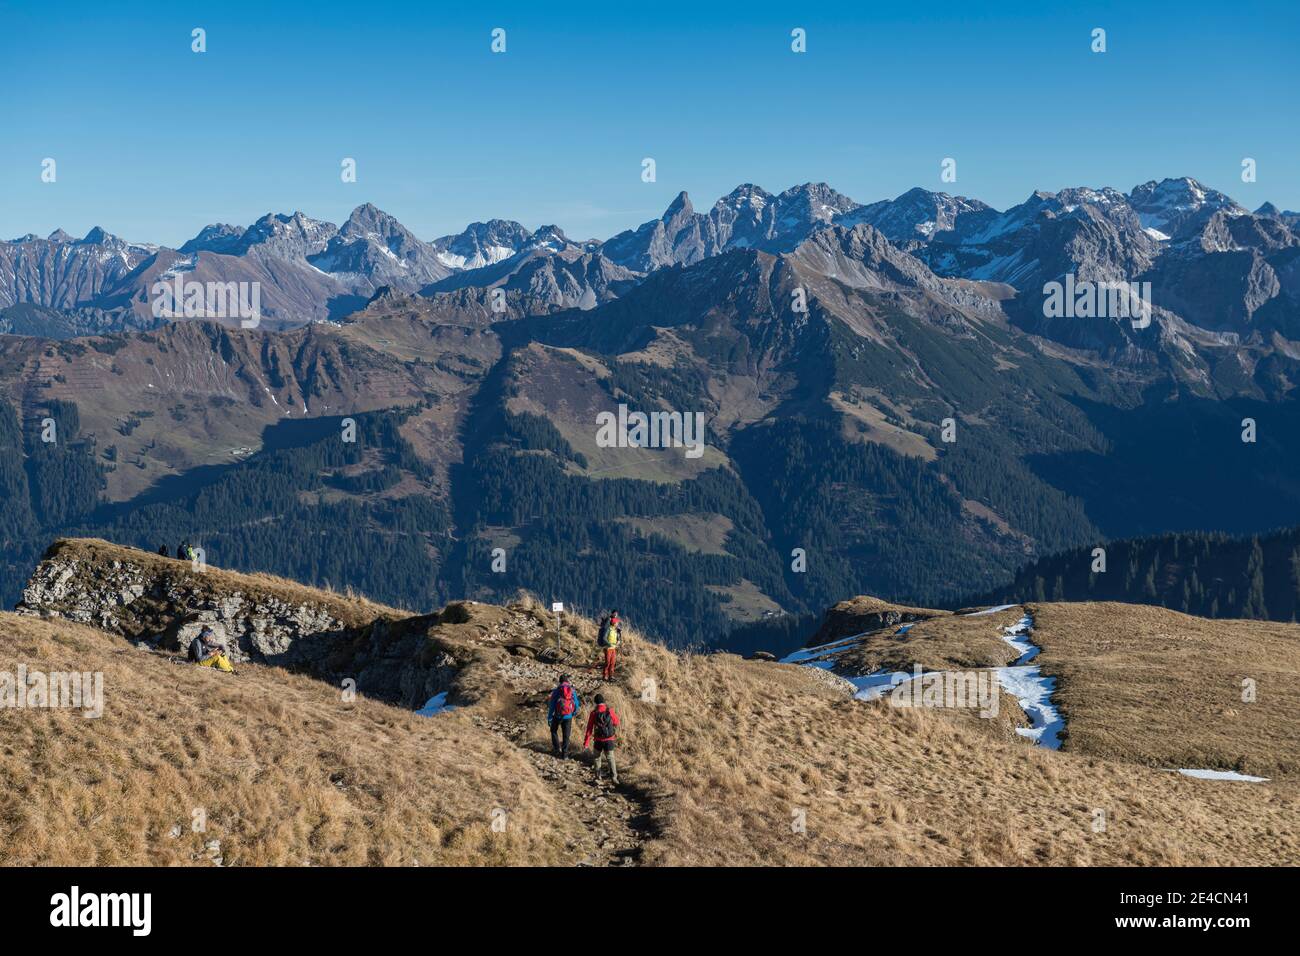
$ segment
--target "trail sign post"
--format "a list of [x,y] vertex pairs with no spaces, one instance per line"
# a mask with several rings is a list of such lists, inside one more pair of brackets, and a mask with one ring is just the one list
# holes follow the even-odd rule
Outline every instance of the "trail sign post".
[[561,651],[561,638],[562,617],[564,609],[564,602],[552,602],[552,611],[556,616],[556,655],[557,663],[560,659]]

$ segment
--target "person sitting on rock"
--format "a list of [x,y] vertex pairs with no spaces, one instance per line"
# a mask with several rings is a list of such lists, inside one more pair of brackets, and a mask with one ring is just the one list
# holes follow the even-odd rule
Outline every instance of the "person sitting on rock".
[[216,645],[215,634],[211,626],[205,625],[200,632],[190,643],[188,652],[190,661],[194,663],[198,663],[208,656]]
[[164,542],[159,548],[157,553],[161,556],[166,557],[170,557],[170,553],[167,545]]
[[220,643],[211,627],[205,625],[198,636],[191,643],[189,651],[191,661],[202,667],[214,667],[226,673],[235,673],[225,647]]
[[[561,674],[559,684],[551,693],[548,705],[547,718],[550,729],[553,755],[561,759],[567,759],[570,742],[572,722],[580,707],[580,699],[576,689],[572,687],[568,674]],[[562,733],[562,746],[559,740]]]

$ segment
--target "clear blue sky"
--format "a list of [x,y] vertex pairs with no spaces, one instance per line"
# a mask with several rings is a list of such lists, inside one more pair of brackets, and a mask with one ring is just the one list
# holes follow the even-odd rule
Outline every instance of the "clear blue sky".
[[[860,202],[892,197],[915,185],[970,195],[1005,209],[1038,188],[1109,184],[1125,190],[1148,179],[1189,174],[1254,208],[1265,200],[1300,210],[1300,4],[1289,2],[1075,3],[703,3],[520,4],[336,2],[110,3],[0,3],[0,238],[64,228],[80,236],[95,224],[131,239],[177,245],[211,221],[246,224],[268,211],[295,211],[339,222],[360,202],[373,201],[427,240],[490,216],[561,225],[572,238],[604,237],[658,215],[681,188],[702,208],[746,180],[776,191],[804,181],[827,181]],[[358,183],[342,184],[338,165],[345,156],[358,160]],[[1258,182],[1240,182],[1242,157],[1258,160]],[[191,53],[190,30],[207,29],[208,53]],[[957,183],[939,182],[942,158],[957,159]],[[789,50],[794,26],[808,30],[808,53]],[[507,29],[507,53],[488,50],[493,27]],[[39,182],[44,157],[57,159],[57,184]],[[1092,28],[1106,28],[1108,52],[1090,52]],[[657,183],[641,182],[642,157],[657,160]]]

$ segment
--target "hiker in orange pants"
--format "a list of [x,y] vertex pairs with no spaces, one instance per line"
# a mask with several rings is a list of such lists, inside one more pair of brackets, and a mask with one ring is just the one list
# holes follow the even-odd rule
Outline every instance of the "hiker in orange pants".
[[603,679],[607,681],[613,680],[615,668],[616,650],[621,640],[621,623],[618,610],[614,609],[611,614],[601,621],[598,634],[597,644],[604,652],[604,664],[602,672]]

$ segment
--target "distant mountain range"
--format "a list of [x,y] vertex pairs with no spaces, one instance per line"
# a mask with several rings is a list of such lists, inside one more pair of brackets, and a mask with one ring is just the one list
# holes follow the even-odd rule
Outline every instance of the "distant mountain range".
[[[820,183],[773,194],[746,184],[700,213],[682,193],[658,219],[604,241],[572,241],[559,229],[493,220],[426,244],[374,206],[360,206],[341,228],[301,216],[267,216],[247,228],[211,225],[177,251],[124,243],[97,230],[84,240],[27,238],[0,246],[1,321],[20,334],[0,338],[0,446],[15,453],[0,457],[0,587],[11,596],[48,537],[76,533],[155,547],[160,540],[199,539],[217,563],[360,589],[386,601],[425,606],[449,597],[506,598],[521,587],[589,610],[616,605],[671,641],[763,645],[762,627],[782,628],[855,593],[933,607],[1004,586],[1025,563],[1103,540],[1189,530],[1253,533],[1295,523],[1300,515],[1300,265],[1297,215],[1265,206],[1253,212],[1189,179],[1040,194],[1002,213],[974,200],[916,189],[888,202],[860,205]],[[177,275],[203,281],[262,282],[262,327],[179,320],[150,329],[149,286]],[[695,459],[672,447],[610,447],[598,440],[597,416],[620,408],[703,415],[708,447]],[[1044,306],[1047,283],[1150,283],[1150,323],[1109,315],[1053,315]],[[361,446],[340,447],[339,423],[350,416],[363,429]],[[63,444],[41,442],[42,423],[57,420]]]
[[742,185],[701,213],[682,192],[660,218],[602,241],[570,241],[556,225],[531,231],[517,222],[497,219],[470,224],[463,232],[424,242],[389,215],[369,204],[358,207],[341,227],[302,214],[268,214],[248,227],[210,224],[177,250],[123,240],[97,227],[80,240],[59,230],[44,239],[31,235],[0,244],[0,332],[65,336],[158,325],[151,308],[150,287],[181,274],[193,282],[260,282],[264,327],[275,330],[346,315],[360,308],[379,290],[453,295],[468,309],[487,301],[489,289],[503,289],[512,315],[542,314],[569,308],[590,308],[620,295],[651,272],[740,249],[787,252],[818,230],[868,224],[941,277],[1005,283],[1017,290],[1018,305],[1008,307],[1030,329],[1079,347],[1122,344],[1112,328],[1050,328],[1035,311],[1042,285],[1072,272],[1081,281],[1151,281],[1156,307],[1207,332],[1241,335],[1275,330],[1294,335],[1295,261],[1300,215],[1265,203],[1252,214],[1225,195],[1186,178],[1145,183],[1124,194],[1109,188],[1038,192],[1003,213],[973,199],[915,188],[894,199],[862,205],[824,184],[804,184],[775,195],[751,184]]

